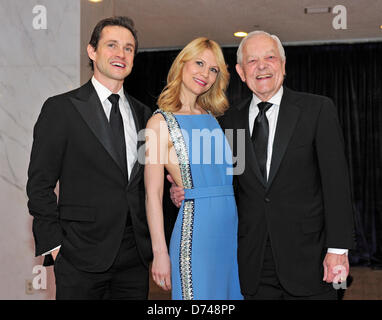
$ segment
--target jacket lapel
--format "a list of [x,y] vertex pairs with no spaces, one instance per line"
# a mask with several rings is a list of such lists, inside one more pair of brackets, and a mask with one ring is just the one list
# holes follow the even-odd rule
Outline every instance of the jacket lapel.
[[125,95],[129,103],[133,116],[138,139],[137,140],[137,145],[136,145],[138,152],[138,156],[136,162],[135,162],[131,172],[129,180],[129,184],[135,177],[138,173],[140,168],[141,168],[140,161],[141,157],[139,153],[141,151],[145,151],[142,147],[143,143],[144,145],[144,140],[141,140],[145,137],[140,134],[140,131],[145,128],[143,128],[144,121],[143,116],[143,112],[141,111],[140,113],[139,107],[134,101],[127,93],[125,90]]
[[260,170],[254,150],[253,145],[250,134],[249,127],[249,109],[252,97],[244,101],[244,102],[237,106],[237,108],[239,111],[239,115],[237,123],[238,123],[238,128],[245,128],[245,153],[246,151],[245,160],[245,165],[247,170],[250,169],[252,173],[256,176],[260,183],[266,188],[266,184]]
[[300,113],[300,109],[296,105],[293,100],[293,96],[291,91],[284,87],[284,91],[280,106],[275,135],[273,146],[271,166],[270,169],[267,186],[267,189],[269,189],[276,175],[282,160],[284,156],[291,137],[295,128]]
[[90,80],[85,85],[81,87],[76,98],[70,98],[70,99],[86,123],[103,146],[121,170],[124,175],[126,176],[125,170],[123,170],[123,166],[120,162],[118,155],[113,146],[112,135],[107,118],[103,109],[103,107],[95,90]]

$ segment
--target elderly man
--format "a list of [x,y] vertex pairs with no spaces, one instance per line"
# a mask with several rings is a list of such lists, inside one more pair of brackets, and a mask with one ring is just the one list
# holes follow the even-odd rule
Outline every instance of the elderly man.
[[[241,41],[237,54],[237,72],[253,93],[252,97],[229,109],[221,120],[222,128],[234,129],[233,152],[238,157],[244,157],[245,169],[243,173],[235,177],[234,183],[239,216],[238,247],[239,273],[242,292],[246,299],[335,299],[337,295],[331,282],[345,281],[349,271],[348,250],[354,247],[353,221],[350,186],[341,130],[333,102],[327,97],[293,91],[283,86],[286,58],[281,42],[277,37],[262,31],[254,31]],[[238,129],[245,130],[245,141],[238,141],[237,136]],[[244,144],[245,155],[239,153],[238,144]]]

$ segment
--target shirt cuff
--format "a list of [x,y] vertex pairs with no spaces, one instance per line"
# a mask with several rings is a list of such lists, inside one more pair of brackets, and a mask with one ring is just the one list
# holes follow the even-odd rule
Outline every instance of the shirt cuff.
[[48,255],[49,254],[55,250],[59,249],[61,246],[62,245],[58,246],[55,248],[49,251],[42,254],[42,256]]
[[331,253],[341,255],[345,254],[348,255],[348,251],[350,250],[346,249],[332,248],[328,248],[327,253]]

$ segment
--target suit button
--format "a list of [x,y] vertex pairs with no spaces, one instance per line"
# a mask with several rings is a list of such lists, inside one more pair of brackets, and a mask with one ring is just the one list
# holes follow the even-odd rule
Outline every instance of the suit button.
[[263,200],[267,203],[271,202],[269,201],[271,200],[267,197]]

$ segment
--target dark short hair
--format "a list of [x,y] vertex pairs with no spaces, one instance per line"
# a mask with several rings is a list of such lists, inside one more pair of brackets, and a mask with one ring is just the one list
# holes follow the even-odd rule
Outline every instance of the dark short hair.
[[[102,30],[107,26],[118,26],[123,27],[129,30],[132,34],[134,38],[135,42],[135,54],[137,54],[138,46],[137,30],[134,27],[134,23],[132,19],[126,16],[117,16],[113,17],[107,18],[98,22],[93,31],[90,39],[89,43],[96,51],[98,44],[99,40],[101,36]],[[93,61],[89,58],[90,61],[89,64],[94,71]]]

